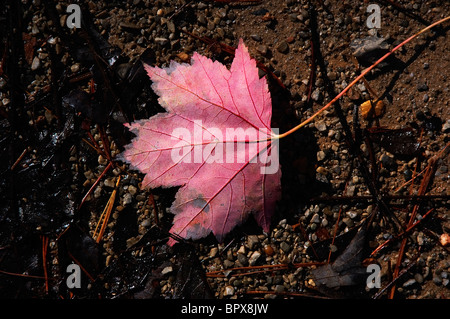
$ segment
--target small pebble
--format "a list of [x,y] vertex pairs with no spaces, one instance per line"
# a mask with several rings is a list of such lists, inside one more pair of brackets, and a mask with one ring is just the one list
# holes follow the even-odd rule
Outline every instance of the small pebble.
[[134,196],[136,194],[137,190],[137,188],[135,186],[131,185],[129,185],[128,188],[128,192],[132,195]]
[[211,248],[209,255],[209,257],[215,257],[218,253],[219,250],[218,247],[215,247]]
[[416,282],[417,281],[413,278],[412,278],[408,280],[403,284],[404,289],[405,288],[410,287],[414,285]]
[[277,51],[284,54],[288,52],[289,50],[289,46],[287,42],[285,41],[281,41],[278,45],[276,49],[277,49]]
[[109,178],[104,181],[104,185],[107,187],[114,188],[115,186],[114,178]]
[[250,235],[249,237],[248,235],[247,242],[247,247],[251,250],[253,250],[255,246],[255,245],[259,243],[259,239],[257,235]]
[[238,253],[237,258],[238,261],[241,265],[246,266],[248,264],[248,260],[247,256],[241,253]]
[[283,252],[287,253],[291,250],[291,246],[287,243],[285,242],[281,242],[280,247]]
[[320,223],[320,215],[317,213],[315,213],[311,219],[311,223]]
[[224,292],[224,296],[230,296],[234,295],[235,291],[233,286],[232,286],[229,285],[225,287]]
[[250,255],[249,262],[250,266],[254,266],[257,262],[261,255],[262,254],[258,251],[254,251],[251,256]]
[[315,128],[320,132],[325,132],[327,129],[327,127],[324,121],[319,121],[314,123]]
[[72,73],[77,73],[80,69],[80,64],[78,63],[76,63],[72,65],[71,68],[70,67]]
[[249,36],[255,41],[260,42],[262,41],[262,39],[259,35],[255,34],[253,34]]
[[421,83],[417,84],[417,89],[419,92],[423,91],[427,91],[428,89],[428,87],[426,83],[424,82],[419,82]]
[[311,96],[312,100],[314,100],[316,102],[320,102],[322,99],[322,94],[320,90],[319,89],[316,89],[312,92]]
[[123,198],[123,206],[125,206],[131,204],[133,199],[132,195],[130,193],[126,193]]
[[326,153],[325,152],[321,150],[322,151],[317,152],[317,160],[320,161],[324,160],[326,156]]
[[268,51],[268,50],[267,46],[263,45],[258,45],[256,49],[260,54],[264,56],[267,55]]
[[165,275],[173,272],[173,268],[172,266],[168,266],[164,268],[161,272],[162,275]]
[[278,284],[280,285],[276,285],[274,291],[277,293],[281,293],[285,291],[285,286],[283,285]]
[[36,57],[38,56],[34,57],[33,61],[32,59],[31,70],[33,71],[37,70],[40,66],[40,61],[38,57]]

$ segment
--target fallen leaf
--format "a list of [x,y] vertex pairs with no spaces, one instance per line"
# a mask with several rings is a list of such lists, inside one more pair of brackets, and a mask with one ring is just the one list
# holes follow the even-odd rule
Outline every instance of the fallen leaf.
[[[277,140],[271,140],[275,135],[270,126],[272,112],[270,95],[265,77],[259,78],[255,60],[251,59],[247,49],[241,39],[230,69],[197,53],[192,54],[191,64],[171,62],[169,68],[144,66],[153,83],[152,88],[159,96],[159,103],[168,112],[158,114],[146,120],[142,120],[126,125],[136,136],[125,149],[120,158],[129,163],[131,168],[144,172],[143,186],[152,188],[180,186],[170,210],[175,216],[171,232],[186,239],[200,239],[212,232],[219,241],[236,226],[242,223],[252,214],[263,229],[268,232],[275,205],[281,194],[280,181],[281,173],[278,160]],[[171,239],[168,245],[172,245],[176,242]]]
[[363,255],[363,251],[366,238],[366,232],[365,227],[361,227],[361,228],[341,255],[340,254],[333,263],[320,266],[312,271],[315,280],[320,286],[324,286],[328,288],[336,288],[355,285],[362,282],[367,275],[366,270],[361,264]]

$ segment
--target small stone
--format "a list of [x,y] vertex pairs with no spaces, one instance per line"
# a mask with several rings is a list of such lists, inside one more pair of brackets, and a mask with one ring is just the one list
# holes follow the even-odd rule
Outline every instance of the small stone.
[[136,194],[137,190],[137,188],[135,186],[131,185],[129,185],[128,188],[128,192],[132,195],[134,196]]
[[160,44],[160,45],[164,45],[168,43],[169,41],[168,39],[161,37],[155,37],[154,42]]
[[391,168],[395,165],[395,161],[394,158],[386,154],[382,154],[380,158],[380,160],[384,168],[389,169],[387,168]]
[[268,51],[267,46],[263,45],[258,45],[256,49],[260,54],[264,56],[266,55]]
[[93,170],[87,170],[89,171],[85,171],[84,174],[85,178],[88,180],[93,179],[95,177],[92,171]]
[[172,21],[168,21],[167,24],[168,31],[171,33],[175,33],[176,31],[175,25]]
[[71,72],[73,73],[77,73],[80,69],[80,64],[78,63],[76,63],[72,65],[71,68]]
[[164,9],[161,8],[157,10],[156,15],[159,16],[163,16],[165,12],[164,13]]
[[218,253],[219,250],[218,247],[215,247],[211,248],[209,255],[209,257],[215,257]]
[[224,292],[224,296],[230,296],[234,295],[234,293],[235,291],[233,286],[228,285],[228,286],[225,287]]
[[102,165],[106,165],[107,163],[107,159],[106,159],[101,155],[99,155],[98,158],[98,164]]
[[105,180],[104,185],[107,187],[114,188],[115,186],[114,178],[109,178]]
[[37,56],[35,57],[34,58],[31,65],[31,70],[33,71],[37,70],[40,66],[40,61],[38,57]]
[[162,275],[165,275],[173,272],[173,268],[172,266],[168,266],[164,268],[161,272]]
[[321,150],[322,151],[317,152],[317,160],[320,161],[324,160],[326,156],[326,153],[325,152]]
[[291,246],[287,243],[285,242],[281,242],[280,246],[281,250],[285,252],[286,253],[287,253],[291,250]]
[[355,211],[349,211],[345,214],[348,214],[346,215],[352,219],[355,219],[358,215],[359,214]]
[[449,132],[450,130],[450,119],[448,120],[443,124],[442,129],[443,132]]
[[317,213],[315,213],[312,217],[311,219],[311,223],[320,223],[320,215]]
[[424,237],[424,236],[423,232],[419,232],[419,235],[418,233],[416,240],[417,238],[417,243],[419,246],[423,246],[425,242]]
[[403,171],[403,175],[406,181],[407,181],[411,180],[413,173],[410,169],[407,169]]
[[102,188],[101,187],[97,187],[94,191],[94,198],[98,198],[100,197],[102,192]]
[[241,265],[246,266],[248,263],[248,258],[246,257],[247,256],[241,253],[238,253],[237,258],[238,261]]
[[277,47],[277,51],[284,54],[288,52],[289,50],[289,46],[287,42],[285,41],[283,41],[279,43]]
[[262,254],[258,251],[254,251],[251,256],[250,255],[249,262],[250,266],[254,266],[260,257],[261,255]]
[[316,89],[312,92],[311,97],[315,102],[320,102],[322,99],[322,94],[320,90],[318,89]]
[[333,71],[329,72],[328,71],[327,75],[329,79],[329,80],[333,81],[337,80],[337,73]]
[[261,35],[260,37],[258,34],[257,34],[253,34],[249,36],[255,41],[260,42],[262,41]]
[[348,217],[344,217],[342,220],[344,224],[345,224],[350,228],[354,226],[354,223],[352,219]]
[[327,129],[326,123],[323,121],[317,121],[319,122],[315,122],[314,125],[319,132],[325,132]]
[[441,234],[439,239],[442,246],[445,247],[450,246],[450,235],[446,233],[442,233],[444,234]]
[[141,226],[144,227],[148,227],[152,224],[151,223],[150,219],[147,218],[145,219],[141,222]]
[[414,276],[414,278],[416,281],[417,282],[420,284],[423,283],[424,279],[422,275],[420,273],[416,273]]
[[428,89],[428,87],[426,83],[424,82],[419,82],[421,83],[417,84],[417,90],[421,92],[422,91],[427,91]]
[[124,206],[128,205],[132,203],[133,199],[132,195],[130,193],[126,193],[123,198],[123,206]]
[[285,286],[283,285],[276,285],[274,291],[277,293],[281,293],[285,291]]
[[413,278],[412,278],[408,280],[403,284],[404,289],[405,288],[410,287],[414,285],[416,282],[417,281]]
[[442,278],[440,276],[434,275],[433,278],[433,282],[437,285],[441,285],[442,283]]
[[176,55],[184,62],[188,62],[190,61],[190,57],[187,53],[183,52],[181,52]]
[[210,21],[208,21],[207,25],[207,29],[211,31],[215,29],[216,26],[215,26],[214,22]]
[[197,17],[197,21],[201,24],[206,25],[207,23],[207,21],[205,15],[201,14]]
[[247,247],[251,250],[253,250],[255,246],[255,245],[259,243],[259,239],[257,235],[250,235],[249,237],[248,235],[247,242]]
[[348,185],[346,192],[346,196],[353,196],[355,195],[356,187],[355,185],[350,185],[349,187]]

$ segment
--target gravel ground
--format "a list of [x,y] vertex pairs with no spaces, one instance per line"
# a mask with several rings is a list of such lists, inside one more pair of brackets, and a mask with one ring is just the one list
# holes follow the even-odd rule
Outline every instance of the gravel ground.
[[[311,1],[301,0],[240,2],[168,0],[136,1],[85,1],[80,3],[90,28],[69,30],[65,25],[67,2],[21,1],[20,17],[25,45],[18,61],[20,92],[25,93],[24,107],[19,111],[10,68],[4,67],[0,76],[0,104],[2,119],[2,151],[9,156],[2,166],[3,207],[0,249],[0,281],[4,282],[0,296],[67,298],[171,298],[194,297],[231,298],[320,298],[371,297],[388,298],[402,240],[397,238],[405,228],[416,203],[418,225],[406,234],[407,241],[400,267],[400,277],[395,283],[395,298],[449,298],[449,245],[442,240],[450,231],[449,207],[450,202],[448,146],[450,135],[448,25],[424,34],[398,51],[386,64],[376,68],[341,99],[338,107],[331,108],[311,124],[281,142],[281,153],[283,198],[278,204],[271,233],[263,233],[252,219],[236,229],[220,244],[213,237],[169,249],[165,244],[172,216],[168,211],[176,190],[146,190],[140,188],[142,175],[118,161],[112,161],[132,136],[120,125],[130,119],[146,118],[161,111],[147,80],[133,81],[144,58],[161,67],[173,60],[187,63],[194,51],[230,65],[232,58],[219,43],[234,47],[243,38],[251,55],[267,67],[284,84],[284,89],[268,74],[273,103],[273,125],[283,132],[306,119],[348,85],[367,65],[356,57],[352,43],[368,36],[366,3],[361,1]],[[400,1],[381,1],[381,27],[377,35],[385,39],[378,51],[390,49],[425,26],[445,17],[450,8],[447,1]],[[381,289],[368,289],[362,279],[352,278],[333,287],[314,271],[328,261],[332,263],[349,248],[361,250],[357,260],[345,259],[347,266],[357,262],[359,271],[370,263],[381,266]],[[20,191],[17,184],[9,192],[11,180],[27,181],[37,187],[42,172],[29,179],[19,179],[32,173],[36,162],[66,175],[45,180],[43,187],[54,189],[54,197],[39,198],[39,188]],[[69,291],[65,286],[65,266],[72,262],[83,265],[82,289]],[[97,244],[93,238],[101,215],[112,195],[115,199],[102,241]],[[377,97],[384,103],[384,109],[376,116],[355,113],[363,102]],[[350,241],[358,231],[368,226],[363,248]],[[90,93],[92,103],[88,109],[80,96],[69,96],[76,89]],[[15,46],[6,33],[2,37],[2,55]],[[375,201],[368,180],[377,185],[375,190],[391,215]],[[371,252],[389,239],[393,243],[370,257]],[[419,188],[429,174],[432,178],[424,194]],[[351,132],[358,151],[349,147],[347,132]],[[1,10],[1,18],[14,11],[10,4]],[[429,166],[433,171],[419,175],[411,184],[411,179]],[[90,44],[100,55],[88,57]],[[0,22],[9,33],[10,18]],[[45,162],[47,151],[59,155]],[[411,195],[433,195],[413,201]],[[38,207],[52,211],[57,215],[43,214]],[[197,289],[183,288],[186,277],[191,286]],[[28,139],[27,130],[39,138]],[[212,43],[201,41],[200,37],[208,37]],[[11,138],[18,143],[10,147]],[[25,154],[15,163],[25,148]]]

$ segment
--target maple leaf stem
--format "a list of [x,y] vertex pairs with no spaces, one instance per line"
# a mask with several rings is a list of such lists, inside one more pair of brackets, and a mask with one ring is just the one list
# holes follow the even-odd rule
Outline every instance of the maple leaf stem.
[[314,120],[315,118],[332,105],[341,97],[354,85],[360,80],[369,72],[379,64],[393,53],[406,44],[421,34],[442,23],[450,19],[450,15],[424,28],[417,33],[408,38],[398,45],[391,50],[378,60],[372,65],[366,69],[354,80],[334,98],[326,105],[314,114],[309,118],[301,123],[290,130],[282,134],[272,136],[273,139],[280,139],[285,137],[293,133],[306,125]]

